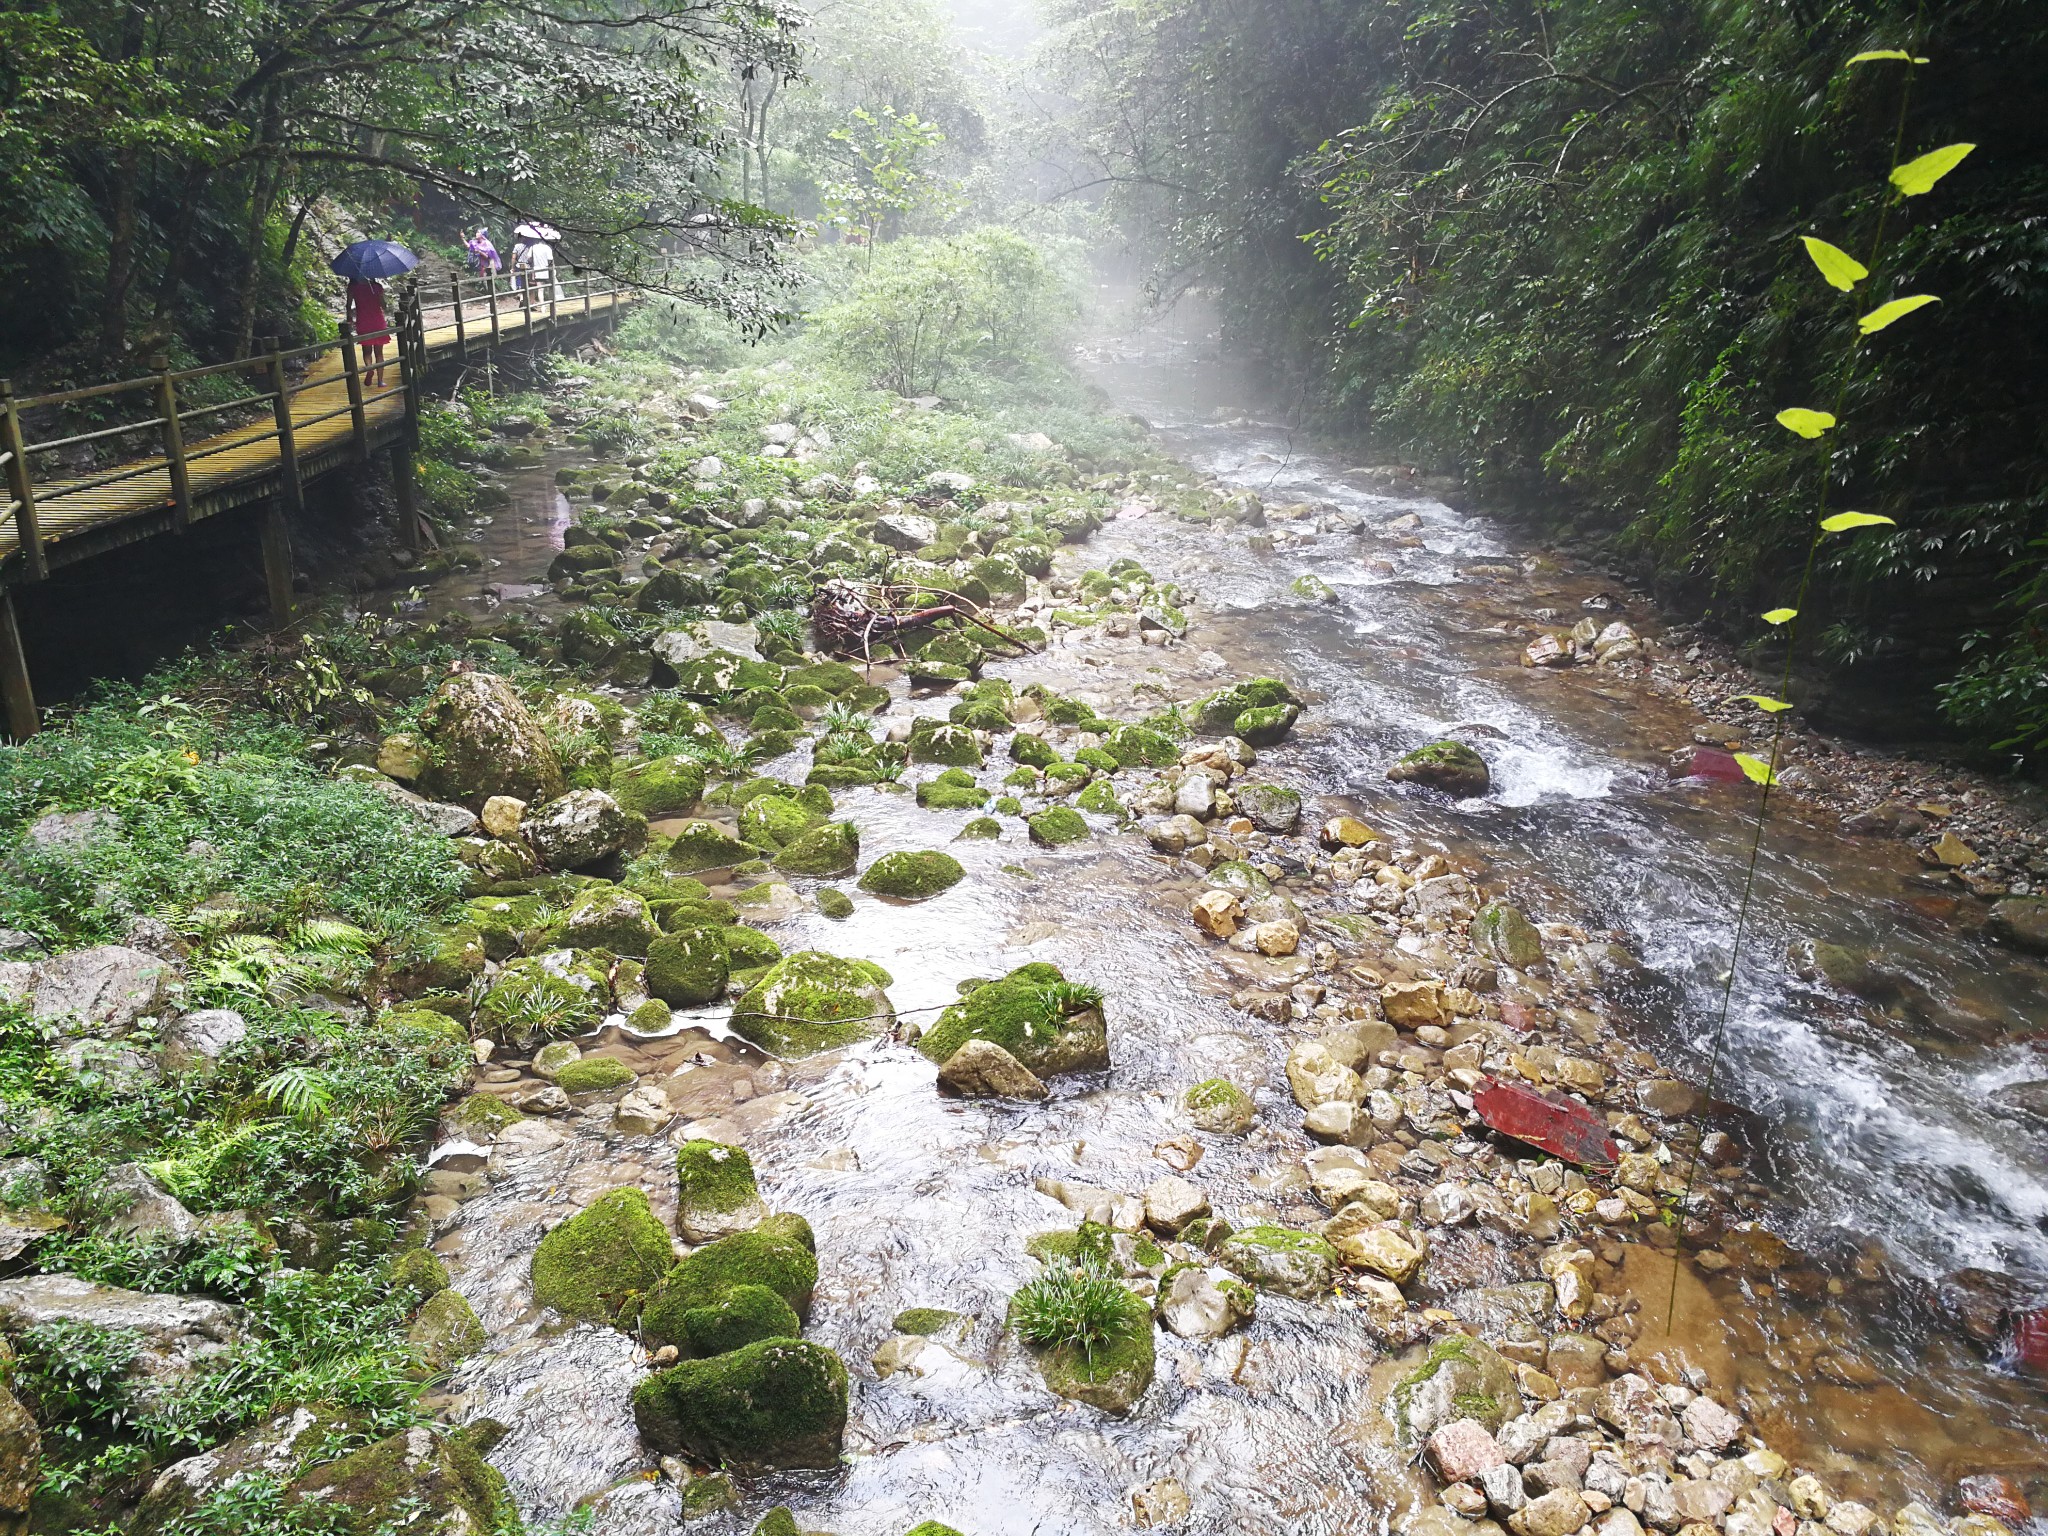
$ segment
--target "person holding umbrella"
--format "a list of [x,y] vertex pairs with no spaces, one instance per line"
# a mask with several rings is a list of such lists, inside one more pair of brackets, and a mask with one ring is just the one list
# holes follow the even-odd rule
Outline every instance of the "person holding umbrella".
[[414,270],[419,258],[406,248],[391,241],[368,240],[352,243],[335,257],[330,268],[347,280],[347,321],[366,359],[364,383],[372,387],[381,387],[384,380],[384,352],[392,336],[384,302],[383,280]]

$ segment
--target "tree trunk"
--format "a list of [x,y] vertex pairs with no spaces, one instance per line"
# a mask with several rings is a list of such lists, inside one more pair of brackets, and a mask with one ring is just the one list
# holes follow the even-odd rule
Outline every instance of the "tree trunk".
[[140,148],[131,144],[120,149],[115,159],[109,217],[110,239],[107,270],[100,306],[100,351],[109,362],[119,358],[126,348],[128,295],[134,280]]

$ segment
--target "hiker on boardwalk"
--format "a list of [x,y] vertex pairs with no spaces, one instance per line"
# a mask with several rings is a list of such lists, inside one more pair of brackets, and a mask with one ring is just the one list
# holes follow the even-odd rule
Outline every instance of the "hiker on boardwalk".
[[384,379],[385,350],[391,336],[384,301],[383,283],[362,277],[349,280],[347,292],[348,317],[353,333],[365,359],[364,383],[371,387],[381,387]]
[[501,268],[502,263],[486,226],[479,226],[466,243],[466,248],[471,257],[478,275],[487,278],[496,274]]

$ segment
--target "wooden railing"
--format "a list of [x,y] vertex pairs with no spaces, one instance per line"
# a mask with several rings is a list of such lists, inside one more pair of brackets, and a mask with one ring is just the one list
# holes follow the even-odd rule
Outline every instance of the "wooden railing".
[[[399,285],[392,337],[397,383],[365,389],[366,360],[346,321],[334,340],[176,371],[159,358],[149,376],[17,399],[8,381],[0,380],[0,517],[14,523],[27,580],[41,581],[48,571],[42,522],[45,511],[82,507],[92,492],[166,472],[174,528],[184,529],[192,519],[191,467],[210,457],[274,440],[281,496],[292,512],[302,509],[304,488],[297,436],[311,427],[347,415],[355,457],[366,460],[371,450],[371,407],[392,397],[403,399],[407,449],[416,439],[422,381],[433,351],[453,351],[464,357],[514,337],[536,336],[591,316],[596,299],[613,311],[629,289],[592,273],[545,283],[519,274],[489,278],[465,276]],[[29,440],[22,417],[40,409],[135,398],[143,405],[132,418],[43,440]],[[68,449],[137,438],[155,443],[159,451],[106,469],[61,479],[48,472],[49,457]],[[186,403],[193,382],[223,375],[247,375],[258,387],[234,398],[202,406]],[[294,404],[310,390],[330,388],[344,386],[338,403],[303,412]],[[267,408],[270,424],[216,425],[220,417]],[[339,370],[319,366],[330,353],[338,356]],[[130,514],[108,507],[109,521]],[[161,508],[163,501],[145,497],[149,507]]]

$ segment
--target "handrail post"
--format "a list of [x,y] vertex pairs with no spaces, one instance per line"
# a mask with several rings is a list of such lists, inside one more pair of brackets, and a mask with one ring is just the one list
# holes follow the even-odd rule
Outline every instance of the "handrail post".
[[158,375],[156,393],[173,506],[173,527],[182,533],[189,526],[191,515],[189,477],[177,408],[176,386],[170,372],[168,358],[158,355],[150,360]]
[[9,735],[16,741],[23,741],[36,734],[40,728],[39,711],[35,702],[32,681],[21,639],[11,587],[0,586],[0,696],[4,696],[4,707]]
[[364,405],[362,381],[353,329],[349,322],[343,321],[339,328],[340,351],[352,420],[355,452],[358,462],[366,462],[368,457],[368,428]]
[[454,322],[457,336],[459,356],[465,361],[469,360],[469,352],[463,304],[462,287],[462,274],[456,273],[452,279]]
[[304,505],[303,482],[297,453],[290,392],[284,363],[274,338],[265,338],[270,349],[265,366],[267,384],[274,397],[274,419],[279,445],[280,482],[286,507],[295,515],[303,514]]
[[425,323],[421,309],[416,302],[401,318],[402,343],[397,347],[407,442],[416,442],[419,434],[421,388],[426,362]]
[[520,290],[522,302],[522,328],[524,337],[530,342],[534,326],[533,288],[530,268],[529,273]]
[[487,280],[487,291],[489,302],[489,314],[492,348],[500,345],[501,335],[498,274],[492,274]]
[[587,320],[592,312],[592,291],[595,279],[587,270],[583,275],[583,316]]
[[47,577],[47,564],[39,530],[32,479],[27,458],[26,447],[11,382],[0,379],[0,451],[8,454],[7,471],[8,494],[16,502],[15,517],[18,540],[29,581],[41,581]]

